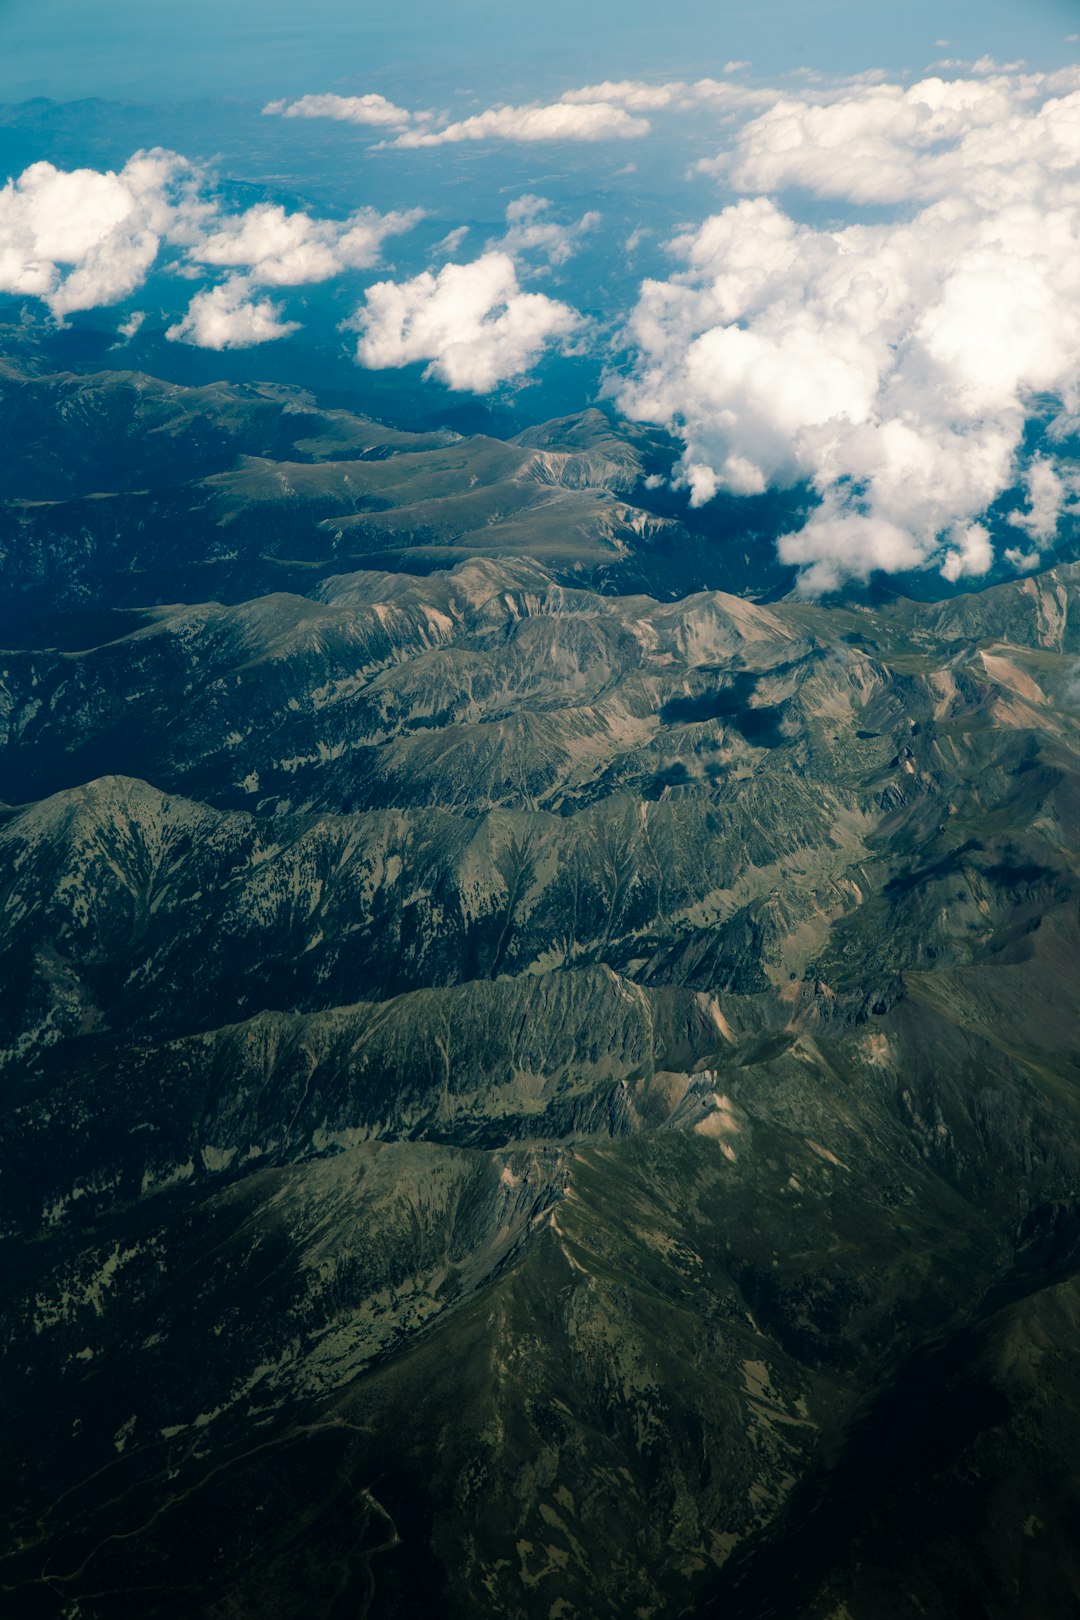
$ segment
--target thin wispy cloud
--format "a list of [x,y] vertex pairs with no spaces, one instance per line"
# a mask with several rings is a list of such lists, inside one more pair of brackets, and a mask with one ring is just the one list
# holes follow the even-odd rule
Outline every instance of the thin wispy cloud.
[[583,239],[595,231],[602,219],[599,211],[588,211],[577,220],[567,224],[553,217],[551,200],[527,193],[509,204],[506,211],[507,229],[501,237],[490,243],[488,247],[508,253],[517,260],[531,256],[542,259],[550,266],[565,265],[577,250]]

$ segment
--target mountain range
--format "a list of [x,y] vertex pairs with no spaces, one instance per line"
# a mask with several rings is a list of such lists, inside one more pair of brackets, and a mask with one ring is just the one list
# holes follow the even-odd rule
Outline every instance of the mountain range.
[[69,1620],[411,1617],[880,1620],[1071,1616],[1078,1612],[1080,1224],[1080,562],[931,602],[873,589],[805,600],[766,544],[796,496],[715,506],[710,528],[654,493],[677,456],[667,438],[596,409],[499,438],[396,428],[277,385],[182,387],[129,372],[39,374],[10,365],[0,378],[0,799],[0,1344],[8,1435],[0,1499],[4,1612]]

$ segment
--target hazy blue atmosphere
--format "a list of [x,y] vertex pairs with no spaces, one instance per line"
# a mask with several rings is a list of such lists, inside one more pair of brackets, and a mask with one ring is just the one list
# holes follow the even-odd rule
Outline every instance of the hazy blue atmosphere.
[[637,0],[557,0],[539,7],[497,0],[412,0],[408,6],[384,7],[371,0],[329,0],[301,11],[287,0],[154,0],[153,4],[108,0],[89,7],[80,0],[2,0],[0,16],[4,47],[0,64],[0,91],[6,98],[107,96],[297,95],[313,88],[352,89],[358,80],[389,94],[421,86],[430,94],[465,85],[510,97],[554,89],[562,78],[705,74],[732,58],[749,58],[760,73],[776,74],[810,66],[831,74],[862,71],[871,66],[915,71],[938,55],[935,41],[947,36],[956,56],[1024,57],[1037,67],[1059,61],[1062,35],[1080,24],[1080,8],[1071,0],[914,0],[901,6],[854,0],[766,0],[740,5],[724,0],[672,0],[660,7]]

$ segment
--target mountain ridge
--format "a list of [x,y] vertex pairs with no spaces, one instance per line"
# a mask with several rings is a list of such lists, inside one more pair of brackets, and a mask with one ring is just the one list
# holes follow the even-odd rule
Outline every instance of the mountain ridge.
[[[658,445],[595,411],[523,431],[514,441],[404,436],[272,388],[181,390],[67,377],[36,382],[44,415],[0,401],[33,466],[43,421],[66,420],[73,489],[144,443],[143,469],[191,471],[179,497],[70,495],[36,531],[44,547],[0,568],[36,615],[0,657],[0,1245],[0,1365],[11,1390],[11,1471],[0,1489],[0,1582],[12,1614],[98,1620],[323,1615],[551,1617],[803,1614],[810,1620],[1070,1614],[1079,1396],[1066,1348],[1076,1322],[1080,1107],[1075,987],[1080,966],[1080,563],[934,602],[853,593],[821,602],[699,589],[700,540],[630,500]],[[354,514],[356,527],[399,524],[393,557],[357,569],[344,523],[290,486],[285,464],[317,480],[366,469],[368,493],[428,481],[423,535],[415,501]],[[487,491],[518,500],[474,548],[462,520],[487,467]],[[194,601],[166,586],[229,578],[236,599]],[[2,521],[10,546],[40,519],[10,492]],[[82,517],[117,500],[109,542]]]

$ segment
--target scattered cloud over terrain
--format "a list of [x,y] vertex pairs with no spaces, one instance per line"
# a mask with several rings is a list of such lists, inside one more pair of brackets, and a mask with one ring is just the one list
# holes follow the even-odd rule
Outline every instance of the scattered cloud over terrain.
[[382,95],[373,93],[345,97],[331,93],[306,95],[291,103],[285,100],[272,101],[263,108],[263,115],[277,115],[289,118],[324,118],[354,124],[380,128],[405,126],[412,121],[412,115],[406,110],[397,106]]
[[796,187],[862,204],[928,202],[962,194],[990,207],[1042,197],[1068,174],[1080,155],[1076,105],[1077,73],[1072,69],[1053,76],[996,74],[984,79],[931,77],[907,88],[884,82],[815,98],[774,97],[771,107],[741,130],[733,150],[698,164],[699,170],[726,178],[741,192],[771,192]]
[[36,162],[0,190],[0,292],[40,297],[59,320],[71,313],[121,300],[139,287],[156,259],[162,243],[188,241],[206,219],[209,207],[199,198],[194,170],[177,154],[158,149],[136,153],[120,171],[61,170],[46,162]]
[[[1018,74],[902,87],[872,84],[781,99],[735,134],[732,149],[704,166],[741,192],[773,192],[737,201],[670,245],[681,267],[670,279],[645,282],[628,328],[637,366],[616,397],[628,414],[668,424],[686,443],[680,477],[697,505],[724,489],[744,494],[806,482],[821,501],[805,526],[781,540],[781,555],[801,568],[808,589],[829,589],[848,577],[936,564],[949,580],[982,575],[994,561],[986,510],[1020,482],[1028,503],[1012,520],[1029,544],[1007,553],[1016,566],[1033,566],[1055,532],[1072,476],[1044,455],[1033,458],[1024,449],[1026,423],[1035,411],[1078,410],[1080,388],[1080,74]],[[857,205],[894,205],[893,220],[823,227],[801,223],[774,196],[799,189]]]
[[120,171],[61,170],[46,162],[34,164],[0,190],[0,292],[40,298],[59,321],[76,312],[120,302],[138,290],[158,264],[192,280],[221,269],[233,272],[221,286],[203,289],[170,335],[214,348],[266,341],[295,329],[295,323],[279,321],[276,306],[245,296],[249,286],[295,286],[378,265],[384,241],[412,229],[424,215],[420,208],[383,214],[363,208],[342,221],[320,219],[267,202],[230,214],[216,195],[213,176],[177,153],[158,149],[136,153]]
[[405,282],[382,281],[369,288],[354,323],[360,334],[356,358],[367,368],[382,369],[426,361],[425,377],[435,377],[453,389],[483,393],[528,370],[551,346],[563,348],[583,327],[580,315],[568,305],[540,294],[521,291],[513,259],[506,252],[488,252],[469,264],[447,264],[437,273],[426,272]]
[[[725,148],[694,166],[725,188],[727,205],[671,242],[672,273],[643,283],[625,329],[631,365],[611,389],[627,414],[667,425],[685,443],[678,478],[699,506],[717,494],[806,485],[817,498],[806,524],[780,541],[781,553],[817,591],[869,573],[936,565],[949,580],[979,577],[993,565],[995,545],[1015,568],[1036,567],[1080,495],[1080,472],[1070,456],[1080,422],[1080,68],[1044,75],[983,60],[899,85],[874,72],[831,85],[808,73],[783,92],[748,84],[730,62],[723,78],[686,81],[609,80],[568,90],[558,101],[490,107],[460,119],[401,109],[381,95],[313,95],[263,109],[286,118],[327,118],[371,128],[382,146],[424,148],[471,141],[597,141],[642,137],[662,115],[691,112],[724,133]],[[167,330],[169,339],[219,349],[278,340],[297,326],[267,292],[376,268],[389,240],[416,226],[421,210],[359,211],[335,221],[268,201],[230,210],[209,170],[158,148],[111,172],[34,164],[0,190],[0,291],[43,299],[56,318],[129,298],[156,267],[196,281],[188,311]],[[448,230],[423,275],[385,276],[369,289],[355,319],[358,362],[376,369],[418,363],[447,386],[481,393],[530,368],[548,351],[581,345],[590,329],[570,303],[522,288],[530,276],[558,274],[600,222],[593,211],[564,221],[546,198],[528,193],[508,205],[504,228],[469,262],[458,262],[468,227]],[[622,264],[646,240],[647,221],[613,247]]]
[[206,266],[245,267],[252,279],[264,285],[294,285],[323,281],[347,269],[369,269],[379,263],[384,240],[412,229],[424,215],[420,209],[381,215],[370,209],[361,210],[342,222],[315,219],[303,212],[288,213],[280,204],[260,204],[226,220],[191,247],[188,257]]
[[[669,81],[657,84],[636,80],[609,81],[566,91],[561,98],[562,102],[575,105],[602,102],[641,112],[671,110],[687,111],[702,107],[723,107],[726,111],[770,105],[776,98],[776,91],[726,79],[704,78],[696,81]],[[730,62],[724,65],[724,74],[735,74],[749,67],[750,63]]]
[[[324,118],[400,132],[386,144],[403,149],[428,148],[473,141],[540,142],[587,142],[639,138],[650,134],[652,125],[644,113],[721,105],[730,110],[769,105],[776,93],[727,80],[703,79],[694,82],[674,81],[656,84],[635,80],[608,81],[565,91],[556,102],[493,106],[459,119],[436,119],[431,112],[412,112],[397,106],[378,93],[347,97],[334,94],[309,94],[294,102],[272,101],[263,108],[264,114],[288,117]],[[751,64],[733,61],[724,65],[724,75],[738,74]]]
[[285,337],[298,329],[300,323],[283,320],[281,306],[254,293],[251,281],[243,276],[231,276],[224,283],[197,293],[192,300],[184,317],[165,331],[167,340],[215,350],[249,347]]
[[392,144],[400,148],[425,148],[471,141],[498,140],[523,143],[566,141],[589,142],[640,137],[648,134],[651,127],[646,119],[633,116],[625,108],[605,100],[579,103],[562,102],[519,106],[497,106],[440,128],[412,128],[400,134]]
[[513,255],[539,254],[552,266],[562,266],[572,257],[582,239],[599,225],[602,215],[591,210],[571,224],[563,224],[552,218],[550,212],[552,205],[548,199],[530,194],[525,194],[508,205],[506,212],[507,231],[499,240],[489,244],[489,248],[498,249]]

